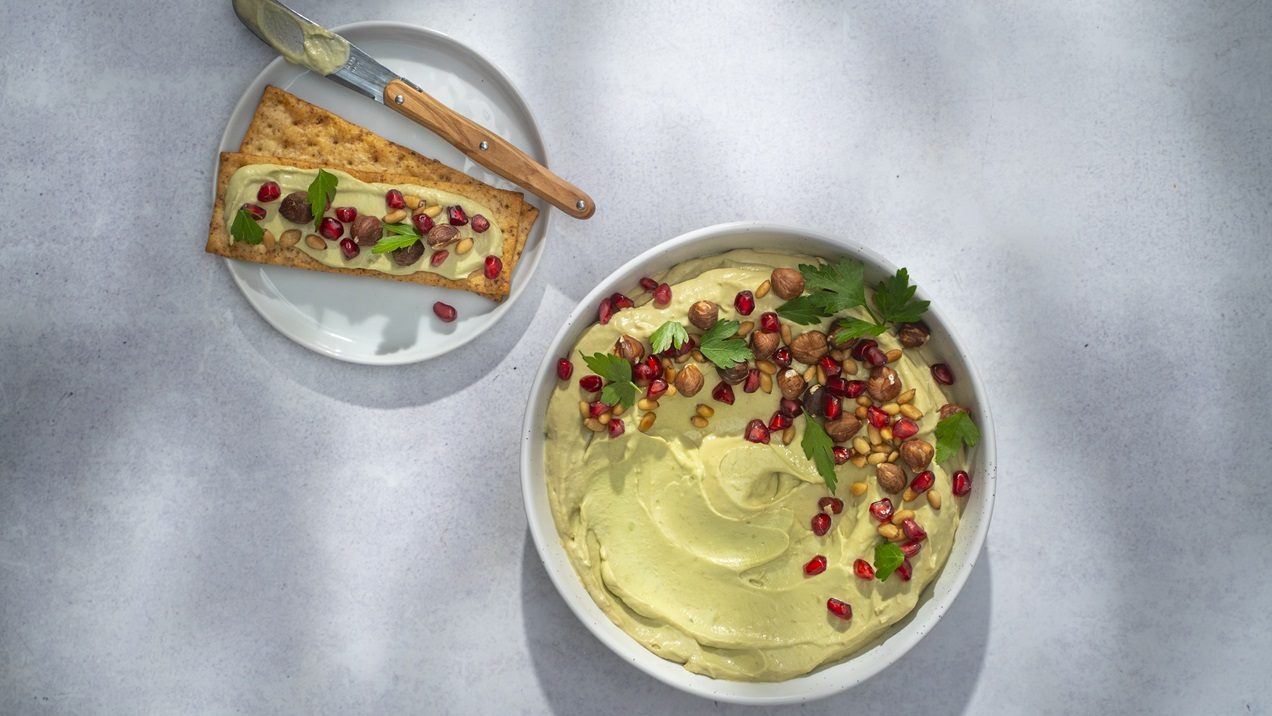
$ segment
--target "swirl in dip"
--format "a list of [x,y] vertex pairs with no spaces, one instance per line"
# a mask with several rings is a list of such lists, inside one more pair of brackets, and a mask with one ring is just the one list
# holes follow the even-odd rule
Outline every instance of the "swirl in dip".
[[[638,306],[617,311],[606,325],[595,324],[585,331],[569,356],[577,369],[555,390],[548,407],[545,458],[549,497],[560,539],[590,596],[618,626],[654,653],[704,675],[740,681],[780,681],[801,675],[869,646],[909,613],[948,557],[963,504],[951,494],[951,474],[965,462],[962,450],[941,466],[932,460],[933,487],[909,501],[879,486],[875,466],[859,457],[835,467],[843,513],[833,514],[829,531],[820,537],[809,527],[829,489],[800,446],[808,416],[795,417],[793,439],[784,445],[782,430],[774,431],[768,445],[749,441],[743,437],[751,420],[770,421],[782,397],[777,385],[747,393],[742,384],[733,385],[733,405],[713,399],[711,390],[722,381],[715,367],[688,355],[664,364],[679,370],[696,363],[705,381],[693,398],[672,390],[644,409],[634,406],[621,414],[626,430],[616,437],[585,427],[580,402],[600,399],[578,385],[589,372],[579,354],[611,353],[623,334],[639,340],[649,355],[651,334],[668,319],[683,323],[692,337],[703,334],[686,319],[691,305],[704,299],[719,304],[719,320],[755,321],[784,302],[774,291],[758,297],[750,316],[738,316],[733,300],[740,291],[759,292],[775,268],[817,263],[817,258],[746,250],[685,262],[660,278],[671,286],[671,304],[659,309],[645,292]],[[864,579],[854,574],[855,560],[873,561],[876,545],[887,541],[868,507],[887,496],[899,511],[909,509],[928,536],[909,562],[912,578]],[[916,438],[932,443],[940,408],[949,402],[933,376],[924,348],[907,348],[890,365],[913,396],[906,403],[921,412]],[[830,597],[852,605],[852,618],[843,619],[827,610]],[[826,570],[808,577],[804,566],[817,554],[826,557]],[[877,338],[883,351],[901,348],[891,330]],[[819,326],[787,324],[795,337],[808,330],[828,330],[829,318]],[[871,368],[858,360],[858,371],[844,378],[866,380]],[[706,420],[693,421],[701,403],[715,411]],[[894,458],[908,483],[916,472]],[[846,397],[843,413],[851,415],[859,403]],[[858,307],[838,315],[868,318]],[[657,413],[652,425],[638,429],[649,412]],[[797,361],[790,366],[802,373],[809,367]],[[865,420],[857,436],[868,440]]]

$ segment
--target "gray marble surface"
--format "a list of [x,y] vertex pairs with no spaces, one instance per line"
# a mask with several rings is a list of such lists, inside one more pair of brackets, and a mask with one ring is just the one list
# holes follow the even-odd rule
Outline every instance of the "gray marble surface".
[[0,6],[0,193],[6,213],[0,248],[0,713],[705,713],[746,711],[680,694],[628,667],[592,638],[558,599],[528,541],[518,485],[516,432],[530,378],[561,318],[598,279],[647,246],[695,227],[736,219],[779,220],[857,236],[913,273],[941,304],[988,381],[1001,444],[998,502],[984,555],[950,615],[904,659],[860,688],[793,710],[803,713],[1269,713],[1268,659],[1272,654],[1272,486],[1268,437],[1272,173],[1272,6],[1264,2],[834,3],[347,3],[296,0],[298,8],[330,24],[366,19],[414,20],[460,37],[510,73],[538,116],[555,166],[593,194],[602,210],[588,223],[558,220],[533,286],[500,324],[460,354],[393,370],[342,364],[294,345],[263,322],[239,295],[223,263],[202,253],[213,150],[234,101],[272,54],[234,20],[229,2],[188,3],[184,13],[146,3],[6,3]]

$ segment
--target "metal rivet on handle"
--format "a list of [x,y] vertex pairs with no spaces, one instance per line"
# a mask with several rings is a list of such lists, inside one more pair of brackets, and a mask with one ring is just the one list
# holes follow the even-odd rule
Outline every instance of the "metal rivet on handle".
[[404,102],[404,96],[399,94],[394,97],[394,102],[399,105],[403,104]]
[[489,146],[487,141],[483,140],[478,145],[480,150],[484,151],[488,150]]
[[583,200],[579,200],[576,204],[576,208],[581,211],[586,209],[588,204]]

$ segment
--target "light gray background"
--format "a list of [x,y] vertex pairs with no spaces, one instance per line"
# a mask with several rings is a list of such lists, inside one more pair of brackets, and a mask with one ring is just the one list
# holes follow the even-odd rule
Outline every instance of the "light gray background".
[[297,2],[297,8],[329,24],[368,19],[412,20],[458,36],[507,71],[537,114],[555,167],[594,195],[601,210],[586,224],[559,218],[532,287],[499,326],[456,356],[392,370],[341,364],[289,343],[248,308],[220,260],[202,254],[212,151],[235,100],[272,54],[233,19],[229,2],[188,3],[187,14],[147,3],[5,3],[0,12],[0,207],[0,713],[361,712],[742,713],[670,690],[624,664],[589,635],[557,597],[528,542],[518,485],[516,433],[530,379],[562,317],[593,284],[638,251],[684,231],[722,221],[765,218],[854,236],[905,266],[942,306],[988,381],[1001,442],[998,502],[985,553],[950,615],[904,659],[865,685],[799,713],[1269,713],[1265,684],[1272,652],[1269,401],[1272,144],[1272,6],[1262,2],[911,3],[637,4]]

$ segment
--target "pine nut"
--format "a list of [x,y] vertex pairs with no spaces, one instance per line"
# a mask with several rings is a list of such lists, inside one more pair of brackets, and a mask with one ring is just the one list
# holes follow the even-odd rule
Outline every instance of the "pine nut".
[[587,401],[583,400],[579,400],[579,410],[582,418],[586,418],[590,417],[589,405]]
[[669,396],[673,396],[678,394],[677,388],[673,385],[669,383],[667,390],[665,391],[665,395]]
[[898,349],[894,349],[885,353],[885,357],[888,363],[892,363],[898,361],[902,356],[902,350]]
[[916,389],[912,388],[901,393],[898,397],[896,402],[903,405],[911,402],[914,398],[916,394]]
[[709,418],[713,416],[715,412],[712,407],[703,403],[699,403],[696,407],[696,414],[704,418]]
[[701,429],[707,427],[709,423],[707,419],[697,415],[696,415],[691,418],[691,423],[696,427]]
[[767,360],[758,360],[756,363],[756,367],[763,373],[769,375],[774,375],[777,371],[777,367],[775,363]]
[[885,441],[892,441],[893,437],[892,430],[890,426],[886,426],[880,429],[879,431],[881,438]]
[[888,455],[887,462],[895,463],[899,456],[899,452],[893,449]]
[[410,209],[418,208],[421,202],[420,197],[408,194],[403,197],[405,205]]
[[854,375],[858,372],[858,367],[856,362],[850,358],[846,358],[841,363],[842,370],[845,375]]
[[803,378],[804,378],[806,382],[811,382],[817,374],[817,370],[819,366],[814,365],[808,367],[803,374]]
[[882,453],[886,455],[889,451],[888,447],[882,444],[875,444],[870,446],[869,453]]
[[773,380],[770,374],[762,373],[760,375],[760,389],[766,394],[770,394],[773,389]]
[[442,212],[442,208],[439,206],[428,206],[422,212],[431,218],[436,218]]
[[831,358],[833,360],[837,362],[841,362],[845,359],[845,354],[843,350],[839,349],[831,349],[828,354]]
[[648,431],[653,425],[657,417],[656,412],[649,412],[644,414],[638,425],[638,430],[643,433]]
[[908,502],[913,501],[917,496],[917,495],[912,488],[906,487],[903,496],[903,501]]
[[646,411],[655,410],[659,407],[658,401],[646,398],[642,398],[637,404],[639,408]]
[[867,425],[867,437],[872,445],[880,444],[882,441],[880,431],[872,425]]
[[867,465],[867,460],[866,456],[862,455],[857,455],[849,459],[850,461],[855,467],[859,468],[863,468]]
[[792,331],[789,325],[783,324],[780,331],[782,339],[785,344],[789,345],[793,339],[792,335]]
[[900,406],[900,413],[904,416],[913,420],[918,420],[923,417],[923,413],[912,404],[907,403]]
[[755,298],[764,298],[769,292],[771,288],[771,280],[764,280],[755,291]]
[[456,250],[457,254],[465,254],[473,248],[473,240],[470,238],[463,238],[456,246]]
[[704,355],[699,351],[695,350],[692,354],[695,361],[701,363],[705,363],[706,359]]
[[900,526],[905,519],[914,519],[916,512],[912,509],[903,509],[894,513],[891,522],[896,525]]
[[606,430],[606,426],[597,419],[590,417],[584,420],[584,426],[589,430],[593,432],[602,432]]
[[927,500],[932,509],[937,510],[941,509],[941,498],[939,492],[933,489],[929,489],[926,493]]
[[789,445],[793,442],[795,435],[795,429],[793,425],[783,430],[782,435],[782,440],[784,445]]
[[853,413],[860,419],[865,420],[867,417],[867,409],[859,405]]
[[674,361],[679,364],[682,364],[688,361],[689,358],[691,357],[689,353],[684,355],[678,356],[674,358]]
[[818,383],[825,386],[827,376],[823,367],[819,363],[816,368],[816,372],[818,379]]
[[305,237],[305,243],[310,248],[319,251],[324,251],[326,248],[326,244],[322,238],[314,234],[310,234]]
[[886,461],[886,455],[883,453],[871,453],[866,459],[867,463],[873,465],[877,465]]
[[853,437],[852,444],[854,450],[857,454],[864,455],[870,453],[870,445],[863,437]]
[[740,324],[736,335],[746,338],[754,328],[756,324],[752,321],[745,321]]
[[606,425],[610,422],[613,416],[611,412],[607,411],[607,412],[601,414],[597,419],[601,424]]
[[901,535],[901,530],[896,525],[888,524],[883,524],[877,529],[878,534],[888,540],[895,540]]
[[401,222],[406,218],[407,214],[406,210],[399,209],[384,215],[383,219],[384,223],[397,223]]
[[300,241],[301,233],[298,229],[289,229],[281,234],[280,239],[280,245],[284,248],[290,248]]
[[869,407],[873,403],[869,397],[863,395],[856,398],[856,401],[859,406],[865,407]]
[[665,375],[664,379],[668,384],[668,394],[672,394],[669,392],[674,388],[673,384],[678,373],[674,365],[665,368],[664,371]]
[[264,230],[262,239],[266,250],[270,251],[274,250],[276,243],[274,235],[270,230]]
[[900,406],[896,403],[888,403],[881,406],[881,410],[890,416],[896,416],[900,411]]
[[853,482],[850,487],[850,494],[854,496],[860,496],[866,492],[868,488],[867,482]]
[[660,362],[665,371],[672,369],[673,364],[670,358],[663,357]]

